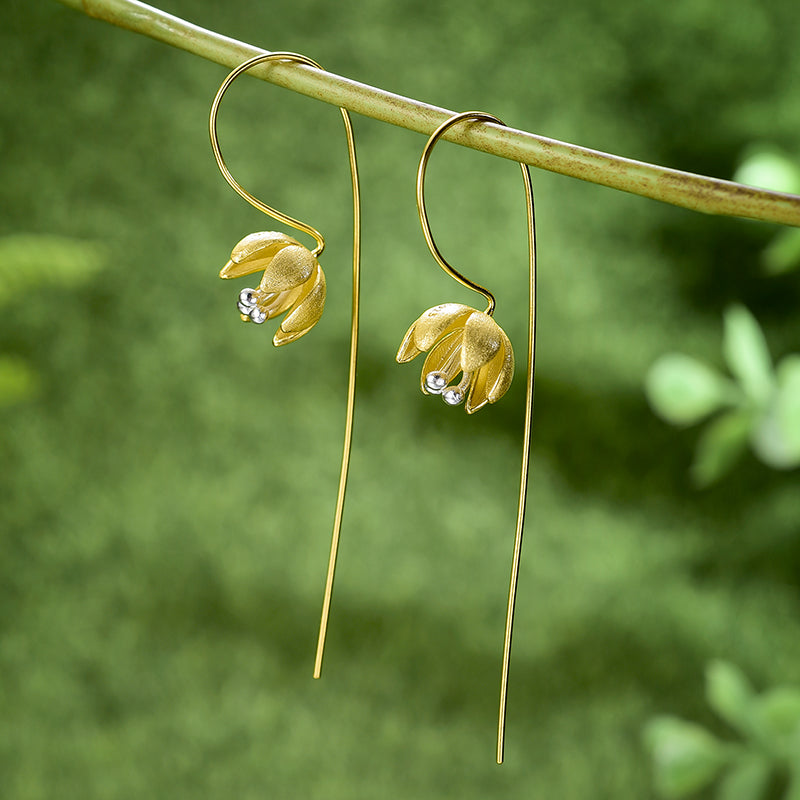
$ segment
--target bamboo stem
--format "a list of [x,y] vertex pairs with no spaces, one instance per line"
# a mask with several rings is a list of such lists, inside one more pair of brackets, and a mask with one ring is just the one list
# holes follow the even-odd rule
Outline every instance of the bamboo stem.
[[[800,227],[800,196],[770,191],[629,159],[540,136],[527,132],[484,122],[449,130],[443,138],[461,145],[554,172],[705,213],[741,217]],[[254,68],[249,74],[283,87],[372,118],[429,135],[455,112],[427,104],[300,64],[282,63]],[[199,27],[136,0],[58,0],[64,4],[93,17],[158,40],[231,68],[264,50]]]

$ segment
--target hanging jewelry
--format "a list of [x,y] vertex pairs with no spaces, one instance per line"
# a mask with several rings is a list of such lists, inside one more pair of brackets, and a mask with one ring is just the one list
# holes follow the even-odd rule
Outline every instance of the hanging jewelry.
[[[222,83],[212,103],[209,120],[209,133],[216,162],[224,178],[233,189],[250,204],[267,215],[313,237],[317,244],[312,251],[288,235],[273,231],[253,233],[243,239],[234,247],[230,259],[220,272],[220,278],[231,279],[263,271],[258,288],[243,288],[238,295],[237,308],[243,320],[259,324],[286,313],[272,341],[277,347],[302,337],[317,323],[324,309],[326,290],[325,277],[318,260],[325,246],[323,236],[313,227],[280,212],[257,199],[235,180],[226,165],[221,152],[216,128],[219,105],[226,91],[237,77],[257,65],[267,62],[294,62],[322,70],[320,65],[303,55],[287,52],[274,52],[253,57],[236,67]],[[340,108],[346,131],[353,197],[353,264],[352,302],[348,391],[343,452],[314,669],[314,678],[320,678],[330,610],[349,468],[353,426],[358,341],[360,272],[360,196],[356,153],[352,126],[347,109]]]
[[[488,290],[465,277],[447,262],[434,241],[425,207],[424,186],[425,172],[433,147],[443,134],[454,125],[466,121],[488,122],[506,127],[500,119],[482,112],[465,112],[451,117],[436,129],[426,144],[420,160],[417,176],[417,208],[422,229],[431,254],[443,270],[461,284],[481,294],[488,301],[485,312],[459,303],[446,303],[429,308],[409,328],[395,358],[400,363],[408,362],[423,352],[428,352],[421,373],[421,391],[427,395],[441,395],[447,404],[454,406],[464,402],[467,413],[471,414],[483,407],[500,399],[510,386],[514,370],[514,356],[510,340],[494,319],[495,299]],[[529,312],[526,399],[519,497],[506,618],[501,675],[501,683],[497,739],[497,764],[503,763],[511,643],[524,523],[529,466],[534,379],[536,312],[536,258],[534,209],[531,179],[527,165],[520,163],[525,187],[529,256]]]

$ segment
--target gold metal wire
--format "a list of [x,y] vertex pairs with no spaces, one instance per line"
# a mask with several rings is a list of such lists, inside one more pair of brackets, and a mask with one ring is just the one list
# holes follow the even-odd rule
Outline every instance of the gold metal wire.
[[503,764],[509,668],[516,597],[526,505],[529,468],[534,386],[537,308],[535,212],[532,185],[529,168],[526,164],[520,163],[525,186],[529,258],[529,308],[527,378],[526,389],[525,416],[518,510],[508,598],[503,654],[497,744],[497,764]]
[[[536,302],[536,249],[534,204],[531,178],[528,166],[520,162],[525,189],[527,218],[529,262],[529,306],[527,374],[525,413],[519,496],[507,608],[503,652],[497,737],[497,764],[503,764],[504,752],[509,670],[513,627],[525,515],[530,457],[535,366]],[[438,127],[427,142],[420,161],[417,178],[417,201],[420,220],[431,253],[442,268],[459,282],[483,295],[489,304],[486,313],[491,315],[496,304],[493,295],[481,286],[467,279],[447,263],[436,245],[431,232],[424,201],[424,178],[427,165],[433,146],[446,130],[461,121],[470,120],[491,122],[505,127],[505,123],[493,115],[471,111],[455,115]]]
[[343,451],[334,522],[316,653],[313,678],[320,679],[330,609],[348,477],[353,427],[359,326],[360,260],[361,225],[360,216],[360,199],[356,153],[351,122],[346,110],[341,108],[347,132],[352,184],[354,217],[353,238],[353,273],[351,327],[347,405]]
[[447,262],[436,244],[432,234],[426,208],[424,193],[424,183],[427,166],[433,147],[442,135],[451,127],[461,121],[468,120],[493,122],[504,125],[500,120],[493,116],[482,112],[465,112],[453,116],[440,125],[433,133],[426,144],[419,163],[416,186],[417,206],[420,221],[427,244],[432,255],[442,269],[461,284],[479,293],[486,299],[488,306],[485,313],[492,316],[495,306],[495,298],[488,290],[465,277]]
[[[220,171],[227,182],[238,194],[254,207],[271,217],[311,236],[316,240],[317,246],[311,253],[318,258],[325,246],[324,239],[316,229],[265,204],[241,186],[231,174],[225,162],[221,152],[216,127],[219,106],[224,95],[234,80],[240,75],[258,64],[270,61],[293,61],[323,70],[318,63],[300,54],[288,52],[275,52],[259,55],[247,60],[234,69],[221,84],[212,103],[209,119],[209,133],[213,152]],[[348,112],[341,108],[346,128],[350,126]],[[348,129],[348,136],[352,136],[352,131]]]
[[[348,379],[348,390],[343,451],[331,543],[313,677],[320,678],[331,602],[348,478],[353,429],[359,323],[361,215],[358,169],[353,131],[350,117],[346,109],[340,108],[346,132],[353,198],[353,270],[351,328]],[[310,235],[318,242],[312,254],[317,258],[324,249],[324,239],[316,229],[276,210],[254,197],[233,178],[222,157],[216,130],[216,120],[221,99],[231,84],[237,77],[257,64],[269,61],[294,61],[322,70],[320,65],[303,55],[289,52],[275,52],[256,56],[242,63],[229,74],[218,90],[211,107],[209,122],[209,130],[212,147],[219,169],[230,186],[251,205],[271,217]]]

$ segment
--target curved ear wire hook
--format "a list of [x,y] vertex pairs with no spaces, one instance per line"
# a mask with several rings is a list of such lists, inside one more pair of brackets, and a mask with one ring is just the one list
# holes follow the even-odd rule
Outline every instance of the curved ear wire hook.
[[[525,514],[530,456],[535,365],[536,303],[536,249],[534,204],[531,178],[528,166],[520,162],[524,185],[526,202],[529,258],[529,303],[526,399],[519,495],[506,618],[502,666],[497,741],[497,764],[503,763],[507,704],[508,680],[513,626]],[[420,161],[417,178],[417,199],[419,216],[427,243],[432,254],[441,267],[456,280],[484,296],[489,304],[485,314],[491,316],[495,306],[495,300],[491,293],[479,285],[467,279],[447,263],[436,245],[431,232],[424,201],[424,182],[425,172],[432,148],[438,140],[451,126],[466,120],[490,122],[506,126],[498,117],[481,112],[465,112],[454,116],[438,127],[427,142]]]
[[[360,268],[360,245],[361,235],[359,178],[353,131],[349,114],[345,108],[340,107],[347,138],[353,198],[353,268],[352,303],[347,405],[343,450],[332,536],[318,640],[315,658],[314,678],[320,678],[330,609],[348,476],[353,427],[359,322]],[[313,227],[282,213],[260,201],[247,191],[233,178],[222,157],[216,129],[217,114],[222,97],[235,79],[255,65],[270,61],[293,61],[323,70],[319,64],[303,55],[289,52],[274,52],[256,56],[242,63],[229,74],[218,90],[211,107],[209,122],[210,139],[217,164],[224,178],[234,190],[250,204],[267,215],[310,235],[317,241],[317,247],[310,253],[317,258],[325,247],[323,236]]]
[[495,306],[495,298],[487,289],[468,279],[460,273],[447,262],[435,242],[431,231],[426,208],[424,193],[424,183],[427,166],[433,147],[442,135],[452,126],[463,120],[489,121],[504,125],[497,117],[481,112],[464,112],[450,118],[437,128],[428,140],[424,149],[419,163],[416,186],[418,214],[425,238],[430,251],[434,258],[444,271],[463,285],[481,294],[487,300],[488,306],[485,313],[492,317]]
[[[224,95],[234,80],[240,75],[258,64],[270,61],[292,61],[314,67],[321,70],[323,69],[318,63],[300,54],[288,52],[276,52],[256,56],[242,63],[231,72],[219,88],[212,104],[209,119],[209,133],[215,158],[221,173],[230,186],[251,205],[274,219],[312,236],[317,241],[317,246],[312,252],[313,257],[318,257],[324,249],[324,239],[316,229],[269,206],[256,198],[239,184],[229,171],[221,152],[216,127],[219,106]],[[341,109],[348,137],[349,150],[354,154],[353,134],[349,116],[346,109]]]

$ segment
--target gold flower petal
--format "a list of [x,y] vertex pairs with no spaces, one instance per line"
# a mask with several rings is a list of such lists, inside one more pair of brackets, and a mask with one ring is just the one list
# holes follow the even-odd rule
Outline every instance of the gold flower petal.
[[276,332],[273,338],[273,344],[276,348],[292,342],[300,338],[312,329],[309,327],[296,332],[285,333],[280,327]]
[[322,270],[318,265],[315,280],[309,280],[296,301],[293,308],[281,323],[280,329],[276,334],[274,341],[277,347],[283,343],[284,336],[301,332],[305,333],[313,327],[319,320],[323,312],[326,294],[326,283]]
[[494,384],[502,368],[505,352],[505,345],[501,344],[500,348],[493,359],[487,364],[482,367],[474,374],[464,408],[468,414],[474,413],[489,402],[489,390]]
[[288,245],[299,245],[299,243],[291,237],[279,232],[257,232],[247,236],[236,245],[231,254],[231,258],[220,272],[220,278],[227,279],[241,277],[266,268],[275,254]]
[[219,273],[219,277],[223,279],[229,279],[242,277],[261,270],[265,267],[258,264],[254,266],[251,262],[246,262],[242,264],[229,260]]
[[265,296],[258,303],[259,308],[267,314],[268,318],[273,318],[283,313],[293,306],[299,298],[305,287],[301,286],[286,290],[282,292],[269,294]]
[[492,403],[499,399],[506,391],[510,385],[514,369],[514,362],[513,349],[510,341],[501,328],[501,347],[490,362],[479,369],[473,379],[465,406],[467,413],[472,414],[488,403]]
[[428,309],[421,315],[413,327],[414,332],[413,336],[415,345],[420,351],[427,351],[434,345],[437,340],[454,329],[463,325],[465,321],[471,314],[475,313],[475,309],[462,304],[452,303],[446,303]]
[[310,278],[318,264],[316,259],[309,250],[301,245],[289,245],[282,248],[271,260],[267,266],[259,286],[260,290],[267,293],[277,293],[301,285]]
[[489,402],[486,390],[486,385],[485,376],[478,375],[473,381],[465,405],[465,410],[467,414],[472,414],[479,410]]
[[457,360],[454,367],[449,365],[461,344],[461,331],[453,331],[439,340],[430,351],[424,363],[421,375],[421,388],[424,394],[431,394],[426,385],[426,376],[431,372],[445,372],[448,382],[461,370]]
[[464,328],[464,338],[461,357],[461,365],[464,372],[474,372],[490,362],[500,348],[504,334],[501,328],[489,315],[482,312],[474,311],[466,321]]
[[252,233],[241,240],[234,248],[231,255],[231,260],[238,264],[253,257],[271,256],[276,254],[283,247],[290,244],[295,245],[301,244],[292,237],[280,232],[269,231]]
[[414,332],[417,322],[415,321],[408,330],[405,335],[396,355],[396,361],[399,363],[404,363],[413,359],[422,352],[414,343]]
[[504,341],[504,357],[500,373],[492,387],[490,383],[489,396],[489,402],[493,403],[500,399],[506,392],[510,386],[513,378],[515,367],[515,363],[512,345],[505,332],[501,329]]

